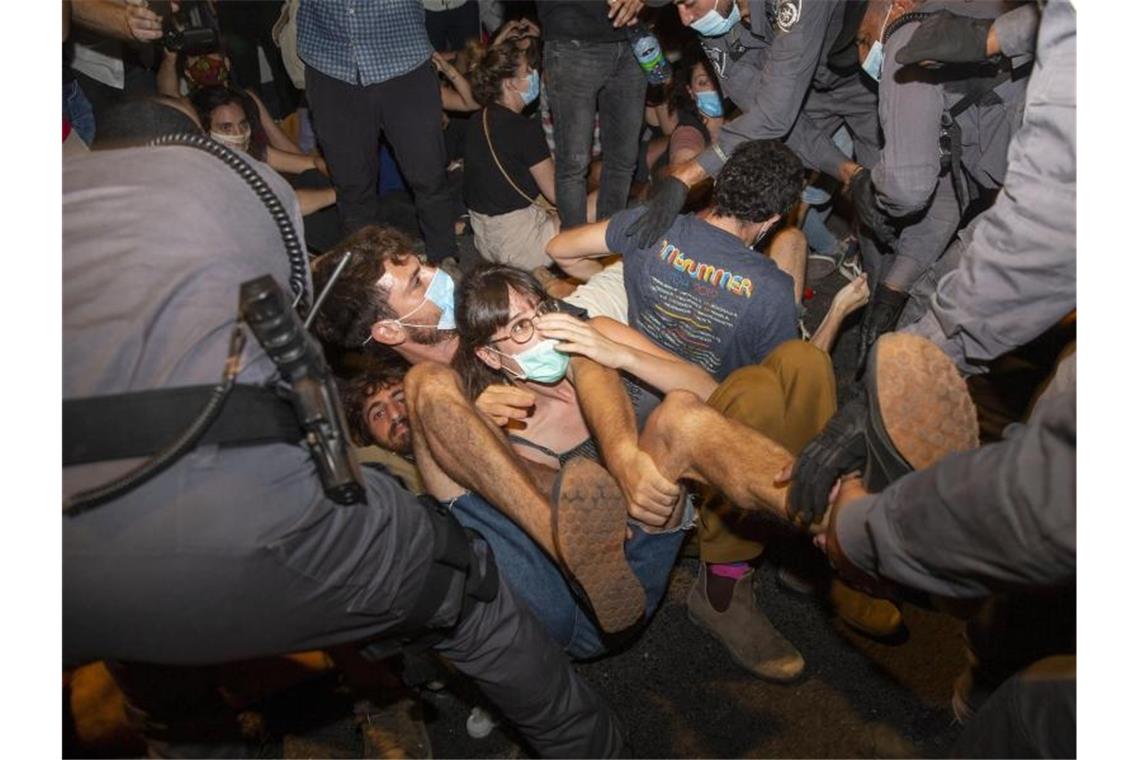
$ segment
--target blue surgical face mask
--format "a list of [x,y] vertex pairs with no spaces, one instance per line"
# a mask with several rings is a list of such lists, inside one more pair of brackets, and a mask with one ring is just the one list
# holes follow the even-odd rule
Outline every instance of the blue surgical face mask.
[[884,58],[882,42],[876,40],[871,47],[869,52],[861,65],[863,70],[873,79],[877,82],[880,82]]
[[[450,275],[442,269],[437,268],[425,293],[424,300],[409,312],[401,317],[392,321],[397,324],[408,327],[417,327],[434,328],[442,330],[453,330],[456,326],[454,310],[454,282]],[[408,323],[404,321],[418,311],[428,302],[435,304],[440,310],[441,314],[438,324],[430,325]]]
[[504,364],[502,369],[520,380],[531,380],[543,383],[554,383],[562,380],[566,373],[570,360],[570,356],[555,349],[556,339],[545,339],[517,355],[511,356],[488,346],[489,350],[514,360],[520,368],[522,374],[513,372]]
[[719,94],[716,90],[709,90],[695,92],[695,99],[698,110],[707,117],[714,118],[720,117],[724,115],[723,102]]
[[890,9],[889,9],[882,28],[880,31],[880,39],[875,41],[872,45],[866,57],[861,65],[862,69],[873,79],[878,83],[881,79],[882,71],[884,60],[884,48],[881,38],[885,31],[887,19],[890,17]]
[[528,105],[534,101],[539,95],[540,91],[540,77],[537,70],[531,69],[528,75],[527,82],[527,89],[523,92],[519,93],[523,101],[524,105]]
[[733,2],[732,10],[727,18],[723,17],[716,9],[715,5],[705,14],[691,23],[690,27],[699,34],[706,37],[719,37],[731,30],[741,19],[741,14],[735,2]]

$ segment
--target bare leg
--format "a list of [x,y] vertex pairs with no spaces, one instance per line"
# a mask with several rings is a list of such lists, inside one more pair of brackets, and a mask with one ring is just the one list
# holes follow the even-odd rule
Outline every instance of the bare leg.
[[451,499],[474,490],[508,516],[573,577],[584,591],[603,630],[616,633],[640,621],[645,609],[645,594],[623,553],[626,505],[615,480],[599,465],[583,458],[570,461],[560,474],[555,516],[547,495],[554,490],[555,473],[548,468],[524,464],[510,448],[500,430],[464,397],[457,374],[443,364],[427,363],[414,366],[404,380],[416,458],[427,489],[439,500]]
[[653,459],[662,475],[672,480],[686,478],[710,485],[722,492],[734,504],[744,509],[768,511],[786,518],[786,485],[776,485],[776,476],[794,459],[788,451],[763,435],[740,423],[725,417],[702,402],[696,395],[686,391],[675,391],[670,393],[649,419],[641,436],[640,445]]
[[786,227],[775,234],[768,247],[766,253],[777,265],[780,269],[790,275],[794,282],[794,299],[798,306],[801,302],[804,286],[808,245],[804,235],[799,229],[792,227]]
[[501,510],[525,530],[530,537],[552,557],[556,557],[549,503],[495,426],[464,397],[457,374],[443,364],[423,363],[414,366],[405,379],[405,389],[417,463],[429,493],[439,500],[454,499],[469,490],[477,492]]

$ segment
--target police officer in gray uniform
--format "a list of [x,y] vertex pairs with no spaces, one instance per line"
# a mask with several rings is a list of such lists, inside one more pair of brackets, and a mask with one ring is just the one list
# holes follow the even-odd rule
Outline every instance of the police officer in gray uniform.
[[[1075,250],[1075,13],[1070,3],[1059,0],[1044,5],[1035,41],[1033,70],[1028,83],[1023,121],[1010,145],[1006,180],[993,205],[974,220],[960,235],[961,255],[956,268],[939,281],[929,311],[903,331],[929,338],[953,359],[962,375],[983,372],[986,362],[1036,338],[1075,308],[1076,281]],[[863,434],[868,424],[854,404],[844,405],[797,459],[789,494],[789,511],[807,523],[823,517],[831,487],[841,475],[862,469],[867,457]],[[947,32],[942,18],[932,17],[921,23],[910,44],[899,53],[914,61],[935,60],[944,55]],[[1026,53],[1036,19],[1014,10],[1017,31],[1003,40],[1002,53]]]
[[881,333],[894,328],[911,290],[932,268],[955,235],[966,212],[979,210],[1005,181],[1008,144],[1021,122],[1031,55],[997,56],[977,62],[957,62],[934,69],[898,60],[897,53],[909,43],[922,20],[929,18],[956,25],[964,32],[955,38],[979,39],[983,47],[992,27],[998,40],[1017,33],[1026,23],[1035,27],[1035,6],[1026,6],[1016,18],[998,19],[1008,4],[996,1],[964,3],[951,0],[923,3],[910,12],[911,3],[872,0],[860,35],[864,71],[879,82],[879,112],[884,143],[878,165],[857,173],[851,184],[852,199],[861,220],[889,250],[882,258],[873,246],[864,251],[864,264],[870,275],[873,295],[861,325],[859,363],[861,367],[869,347]]
[[[878,128],[875,92],[860,74],[854,52],[855,31],[863,9],[863,3],[823,2],[819,0],[752,0],[748,24],[743,22],[738,0],[675,0],[682,23],[696,31],[723,91],[743,113],[722,127],[717,141],[693,160],[672,169],[669,177],[659,184],[646,213],[626,234],[638,236],[639,245],[647,247],[664,233],[684,204],[689,189],[707,177],[715,177],[736,146],[752,139],[783,139],[807,165],[846,183],[859,165],[874,166],[878,159]],[[856,165],[835,147],[830,137],[845,123],[854,137]],[[666,0],[650,0],[650,5],[664,5]]]
[[[482,539],[464,537],[447,567],[439,561],[451,520],[406,491],[385,470],[363,469],[363,500],[347,505],[334,502],[323,487],[309,449],[300,442],[272,441],[239,445],[200,444],[148,481],[103,505],[63,518],[63,659],[65,668],[98,659],[117,661],[115,673],[155,741],[175,742],[195,756],[235,752],[217,736],[175,734],[188,705],[204,698],[195,675],[200,666],[384,639],[404,642],[435,631],[434,648],[473,679],[542,756],[607,756],[627,751],[613,716],[494,571],[493,557]],[[237,314],[240,283],[269,274],[280,284],[299,279],[309,288],[303,250],[300,269],[285,254],[281,229],[254,191],[225,162],[194,147],[164,146],[97,152],[65,162],[63,181],[63,256],[65,445],[68,400],[217,383],[227,359]],[[99,457],[64,468],[64,498],[121,475],[140,459]],[[276,375],[276,365],[252,339],[235,362],[238,384],[257,387]],[[274,196],[292,200],[288,185],[257,161],[248,161]],[[288,200],[287,215],[298,231],[301,223],[295,201]],[[472,580],[484,589],[472,595]]]

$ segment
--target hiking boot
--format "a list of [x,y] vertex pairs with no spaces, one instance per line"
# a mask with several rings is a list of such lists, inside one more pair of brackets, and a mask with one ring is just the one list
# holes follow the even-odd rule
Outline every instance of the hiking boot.
[[801,674],[805,665],[803,657],[775,628],[757,604],[752,586],[755,570],[750,570],[736,582],[728,608],[722,612],[715,609],[707,596],[707,566],[702,561],[698,575],[687,597],[688,618],[721,641],[727,649],[734,662],[760,678],[777,682],[791,681]]
[[871,596],[853,588],[835,577],[830,585],[828,597],[836,613],[847,625],[864,634],[876,638],[886,638],[897,634],[902,628],[902,613],[892,601]]
[[629,628],[642,619],[645,609],[645,591],[629,565],[624,553],[627,524],[627,509],[624,497],[615,479],[597,463],[585,458],[574,458],[561,469],[555,481],[552,517],[555,547],[561,564],[590,605],[603,632],[613,633]]
[[971,450],[979,446],[979,429],[976,410],[963,379],[951,359],[930,341],[918,336],[895,332],[883,335],[875,344],[868,365],[868,392],[874,425],[879,429],[879,424],[896,451],[913,470],[925,469],[951,453]]

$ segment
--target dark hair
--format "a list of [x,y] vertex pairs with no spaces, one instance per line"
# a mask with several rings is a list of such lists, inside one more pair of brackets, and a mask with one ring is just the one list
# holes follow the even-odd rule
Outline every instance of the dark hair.
[[408,364],[397,355],[383,360],[372,360],[360,373],[348,378],[337,378],[336,384],[345,413],[350,435],[356,445],[365,446],[379,443],[373,437],[365,416],[364,405],[368,398],[380,391],[401,384],[409,368]]
[[236,104],[241,107],[251,130],[250,155],[264,162],[267,152],[268,139],[260,119],[259,108],[248,93],[231,87],[221,85],[200,88],[191,95],[191,101],[207,134],[211,131],[211,117],[214,110],[225,105]]
[[395,228],[374,226],[367,226],[354,233],[332,250],[316,258],[312,264],[314,292],[321,292],[346,253],[351,250],[354,254],[328,294],[314,322],[314,332],[322,341],[345,348],[358,350],[371,334],[372,325],[379,321],[397,316],[388,302],[388,291],[377,282],[385,274],[387,262],[401,264],[414,255],[412,239]]
[[779,140],[752,140],[739,145],[725,164],[716,180],[713,193],[713,202],[716,213],[748,222],[761,222],[773,216],[787,214],[799,200],[803,187],[803,166],[799,158]]
[[670,84],[670,93],[668,99],[668,109],[670,113],[676,113],[680,111],[687,111],[700,115],[695,99],[689,92],[689,87],[694,73],[699,65],[704,68],[719,89],[719,83],[702,50],[698,47],[695,51],[687,48],[675,69],[673,78]]
[[475,100],[485,107],[497,101],[501,94],[502,81],[515,77],[519,62],[525,60],[533,68],[537,68],[533,44],[526,50],[520,49],[513,41],[494,46],[486,46],[476,40],[471,40],[466,47],[467,57],[470,62],[467,74]]
[[182,133],[201,134],[202,130],[190,116],[163,98],[153,97],[117,103],[102,112],[98,121],[96,138],[93,142],[92,149],[101,149],[126,147],[144,144],[158,137]]
[[465,275],[456,296],[456,319],[459,342],[452,364],[461,378],[467,395],[474,400],[487,386],[509,380],[505,372],[492,370],[476,354],[477,349],[488,344],[495,332],[510,322],[510,305],[509,288],[524,296],[530,296],[540,302],[548,298],[540,283],[527,271],[504,264],[481,264]]

